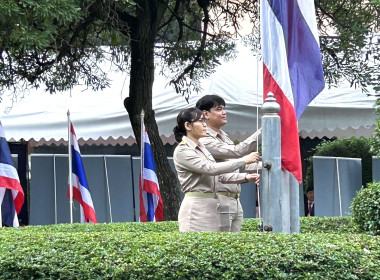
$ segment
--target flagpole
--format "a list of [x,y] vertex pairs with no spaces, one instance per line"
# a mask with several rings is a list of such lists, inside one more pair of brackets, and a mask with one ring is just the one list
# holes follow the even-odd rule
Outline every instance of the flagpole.
[[[144,109],[142,109],[140,117],[141,129],[140,149],[141,156],[140,163],[140,186],[141,190],[144,190],[144,175],[143,177],[144,169],[144,135],[145,131],[144,124],[144,116],[145,114]],[[141,201],[140,202],[141,204]]]
[[6,189],[4,188],[0,188],[0,227],[2,227],[2,209],[1,204],[2,206],[3,199],[5,192]]
[[70,223],[73,223],[73,208],[72,210],[73,202],[73,195],[72,176],[72,163],[71,138],[71,127],[70,112],[68,109],[67,113],[68,123],[68,147],[69,161],[68,159],[69,165],[69,192],[70,200],[69,198],[70,212]]

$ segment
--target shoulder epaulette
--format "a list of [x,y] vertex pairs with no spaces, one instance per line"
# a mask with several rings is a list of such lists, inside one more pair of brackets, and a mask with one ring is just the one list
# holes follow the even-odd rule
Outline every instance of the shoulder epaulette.
[[187,143],[183,140],[178,144],[181,145],[186,145]]

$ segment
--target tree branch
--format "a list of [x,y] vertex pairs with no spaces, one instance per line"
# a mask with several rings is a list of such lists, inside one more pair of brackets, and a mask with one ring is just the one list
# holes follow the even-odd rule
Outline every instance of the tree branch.
[[197,51],[197,53],[193,60],[191,64],[186,67],[183,71],[176,79],[172,79],[169,84],[173,84],[175,88],[177,93],[179,93],[180,89],[178,85],[184,78],[188,73],[191,79],[193,76],[194,70],[196,65],[201,62],[202,58],[202,54],[205,48],[205,45],[207,37],[207,31],[209,22],[209,18],[208,7],[209,1],[205,0],[198,0],[198,3],[202,9],[204,13],[203,28],[202,36],[201,40],[201,44]]

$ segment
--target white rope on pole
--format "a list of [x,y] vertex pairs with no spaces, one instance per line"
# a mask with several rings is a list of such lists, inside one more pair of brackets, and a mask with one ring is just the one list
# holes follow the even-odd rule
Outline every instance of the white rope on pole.
[[70,112],[68,109],[67,113],[68,123],[68,151],[69,157],[68,161],[69,165],[69,192],[70,200],[69,198],[70,212],[70,223],[73,223],[73,208],[72,210],[73,204],[73,195],[72,176],[72,160],[71,141],[71,127]]
[[342,208],[341,191],[340,178],[339,171],[338,158],[336,158],[336,165],[337,175],[338,191],[339,203],[340,217],[342,217]]
[[[259,77],[258,72],[259,74],[259,56],[261,56],[261,44],[259,43],[259,49],[256,56],[257,60],[256,67],[256,131],[258,130],[259,126]],[[260,220],[261,218],[261,212],[260,193],[260,189],[259,185],[257,185],[256,190],[257,190],[258,208],[258,214]],[[260,25],[260,0],[257,0],[257,6],[258,4],[257,11],[257,21],[259,25]],[[256,150],[258,153],[259,149],[258,139],[257,138],[256,146]],[[259,42],[261,42],[261,26],[260,26],[259,30],[259,37],[260,41]],[[258,167],[256,170],[258,175]]]
[[109,182],[108,177],[107,165],[106,160],[106,156],[103,156],[104,162],[105,174],[106,180],[107,192],[109,208],[110,220],[111,224],[113,221],[112,214],[112,210],[110,196]]
[[[141,186],[140,186],[143,191],[144,188],[144,180],[143,176],[144,168],[144,161],[145,155],[144,150],[144,132],[145,134],[144,118],[145,114],[144,109],[142,109],[140,117],[141,118],[140,123],[141,121],[141,130],[140,149],[141,153],[140,166],[140,178]],[[140,208],[141,210],[141,207]]]
[[55,224],[57,224],[57,188],[56,171],[56,156],[54,153],[53,158],[53,169],[54,187],[54,214]]

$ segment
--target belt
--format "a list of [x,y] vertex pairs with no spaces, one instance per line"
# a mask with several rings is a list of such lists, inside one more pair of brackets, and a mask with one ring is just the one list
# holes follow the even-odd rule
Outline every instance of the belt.
[[218,195],[222,195],[233,198],[238,199],[240,197],[240,193],[224,192],[217,192]]
[[208,198],[212,198],[216,199],[216,194],[214,193],[210,193],[194,192],[189,192],[185,193],[185,196],[188,197],[193,197]]

